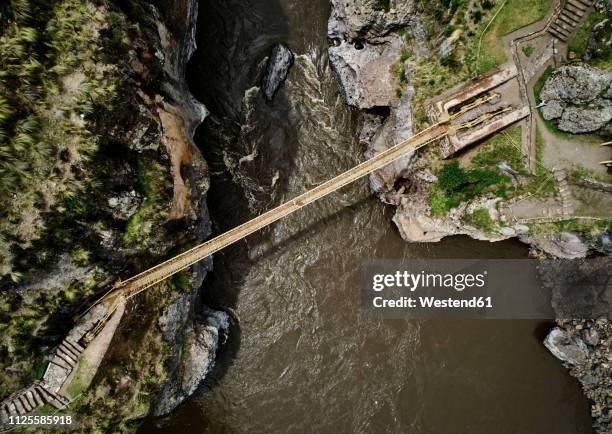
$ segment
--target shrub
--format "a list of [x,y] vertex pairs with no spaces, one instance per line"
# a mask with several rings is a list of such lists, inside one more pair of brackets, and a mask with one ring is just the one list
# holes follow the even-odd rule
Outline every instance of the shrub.
[[[495,171],[487,168],[476,168],[468,170],[461,168],[456,160],[443,166],[439,172],[436,187],[442,189],[445,193],[445,206],[441,206],[441,199],[435,199],[438,211],[444,209],[448,210],[459,205],[460,203],[468,201],[488,191],[492,191],[503,194],[503,189],[492,190],[492,187],[496,185],[502,186],[510,180],[506,177]],[[435,193],[439,193],[436,189]]]
[[529,44],[529,45],[524,46],[523,45],[522,50],[525,56],[529,58],[533,53],[534,49],[533,45]]

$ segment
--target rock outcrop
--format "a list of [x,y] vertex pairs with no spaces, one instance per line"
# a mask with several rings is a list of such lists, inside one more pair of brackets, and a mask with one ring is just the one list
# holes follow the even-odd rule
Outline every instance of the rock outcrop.
[[580,337],[560,328],[556,327],[549,333],[544,341],[544,345],[549,349],[553,355],[562,361],[574,366],[579,365],[584,363],[588,354],[588,350],[586,345]]
[[567,259],[585,258],[590,248],[578,234],[570,232],[561,232],[552,234],[538,234],[526,236],[521,240],[536,247],[552,257]]
[[591,410],[594,432],[602,434],[610,433],[612,426],[612,402],[609,392],[612,388],[612,347],[612,324],[607,318],[588,320],[559,320],[556,327],[549,333],[544,342],[545,346],[570,370],[570,374],[579,380],[585,394],[591,402]]
[[[93,165],[100,174],[93,186],[85,185],[81,194],[48,211],[51,235],[58,231],[61,242],[41,242],[34,253],[26,251],[19,263],[33,265],[39,270],[29,273],[18,286],[5,279],[1,281],[0,304],[8,300],[17,307],[2,321],[33,324],[25,333],[19,328],[4,331],[0,350],[4,355],[6,346],[30,349],[1,359],[0,368],[4,373],[7,366],[20,367],[0,379],[1,397],[30,383],[33,367],[47,361],[42,357],[70,331],[70,318],[82,308],[84,299],[106,289],[118,277],[136,273],[185,246],[200,242],[210,236],[211,226],[206,200],[209,183],[207,164],[192,139],[195,129],[207,115],[207,109],[191,95],[185,79],[185,67],[195,49],[195,28],[198,3],[194,0],[116,3],[83,1],[83,9],[101,7],[98,16],[108,18],[98,27],[100,44],[107,50],[96,48],[96,56],[116,62],[108,70],[119,71],[121,89],[114,101],[92,101],[97,120],[85,116],[78,121],[100,135],[99,151],[90,155],[91,161],[78,169],[84,171]],[[194,306],[202,281],[213,263],[207,259],[173,281],[164,282],[131,300],[117,328],[123,332],[106,336],[110,345],[94,354],[105,362],[89,388],[84,387],[79,399],[88,413],[80,414],[78,430],[87,432],[145,417],[160,390],[168,402],[180,402],[194,390],[212,365],[219,342],[219,330],[228,328],[223,314]],[[158,319],[174,297],[171,325],[159,324]],[[98,104],[108,105],[108,112],[98,111]],[[179,324],[183,326],[181,330],[169,330]],[[183,346],[184,341],[190,343],[188,352]]]
[[262,91],[267,101],[271,101],[279,88],[285,80],[294,61],[294,56],[289,48],[282,44],[279,44],[274,47],[268,60],[265,73],[262,84]]
[[[182,343],[175,363],[175,367],[171,376],[158,398],[152,413],[157,416],[165,415],[171,412],[187,398],[193,394],[207,374],[214,365],[217,350],[229,329],[229,317],[226,313],[206,308],[201,313],[202,317],[197,317],[196,321],[185,323],[180,322],[185,316],[180,314],[186,303],[179,302],[170,306],[166,315],[162,320],[165,325],[164,330],[165,337],[175,343],[178,337]],[[181,331],[177,330],[177,324],[182,324]]]
[[351,2],[340,0],[332,0],[332,13],[328,25],[328,34],[330,38],[354,41],[361,39],[366,39],[372,43],[377,44],[383,43],[392,31],[402,28],[410,23],[414,18],[416,10],[416,2],[412,1],[391,0],[387,2],[376,0],[358,0]]
[[[414,133],[414,128],[412,120],[412,92],[411,88],[400,99],[397,105],[380,126],[380,118],[373,116],[364,127],[361,140],[366,142],[367,149],[365,153],[366,158],[370,158],[379,153],[411,137]],[[397,205],[397,196],[393,192],[396,180],[401,177],[412,162],[413,154],[409,154],[375,172],[370,177],[371,190],[384,202]],[[372,131],[371,135],[366,131]]]
[[335,46],[329,47],[330,61],[338,76],[348,104],[361,109],[390,106],[396,98],[396,91],[398,84],[398,73],[394,71],[394,67],[397,63],[403,44],[403,39],[397,36],[388,37],[387,43],[376,45],[363,41],[352,41],[348,39],[343,39]]
[[563,66],[556,70],[546,81],[540,95],[541,100],[547,104],[542,109],[543,117],[548,120],[556,120],[559,129],[572,133],[588,133],[610,128],[612,117],[612,72],[601,70],[584,64]]
[[403,38],[390,32],[402,28],[411,22],[414,11],[414,2],[391,1],[387,8],[378,1],[362,0],[350,3],[334,0],[332,4],[332,14],[328,23],[328,38],[334,42],[329,50],[330,62],[337,74],[348,104],[363,109],[391,106],[397,102],[398,72],[394,68],[397,64],[404,42]]

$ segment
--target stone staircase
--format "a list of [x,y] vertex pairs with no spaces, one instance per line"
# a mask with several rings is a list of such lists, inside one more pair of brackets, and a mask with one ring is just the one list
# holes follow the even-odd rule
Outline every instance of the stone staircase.
[[67,370],[72,371],[76,365],[84,349],[80,344],[73,342],[67,338],[61,342],[54,355],[51,359],[49,363],[57,365]]
[[42,381],[36,381],[29,386],[3,400],[0,406],[0,421],[3,425],[8,422],[10,416],[16,416],[25,415],[47,404],[51,404],[58,409],[63,409],[67,407],[70,402],[68,398],[59,393],[56,393],[47,389]]
[[48,403],[57,409],[61,410],[66,408],[71,401],[59,391],[59,387],[75,368],[84,349],[81,345],[66,337],[56,349],[50,359],[48,368],[42,380],[37,380],[25,388],[11,395],[0,402],[0,424],[6,424],[11,416],[26,415]]
[[548,31],[551,35],[563,42],[567,42],[578,28],[589,9],[593,6],[593,0],[566,0],[561,11],[549,26]]
[[555,179],[557,183],[559,190],[559,195],[561,202],[561,213],[563,217],[571,216],[574,212],[574,207],[573,200],[567,179],[567,173],[565,169],[555,168],[553,171]]

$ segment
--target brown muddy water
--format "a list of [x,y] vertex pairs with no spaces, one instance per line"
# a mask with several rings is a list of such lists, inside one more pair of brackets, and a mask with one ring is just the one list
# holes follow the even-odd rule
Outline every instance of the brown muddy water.
[[[167,418],[147,420],[139,432],[152,433],[390,432],[425,433],[590,433],[589,407],[577,384],[540,343],[549,325],[535,321],[375,321],[359,317],[359,276],[361,263],[372,258],[523,258],[528,250],[517,242],[490,244],[459,237],[437,244],[419,245],[403,243],[391,221],[392,211],[371,196],[365,179],[215,256],[215,270],[204,283],[205,302],[216,308],[234,308],[240,320],[219,355],[218,363],[197,394]],[[214,113],[198,131],[197,140],[212,168],[212,185],[208,200],[218,231],[226,230],[271,206],[296,195],[363,160],[357,138],[357,114],[345,106],[326,57],[326,27],[330,4],[325,0],[201,0],[197,51],[189,76],[192,91]],[[257,84],[258,66],[275,42],[286,42],[297,55],[288,80],[270,105],[251,87]]]

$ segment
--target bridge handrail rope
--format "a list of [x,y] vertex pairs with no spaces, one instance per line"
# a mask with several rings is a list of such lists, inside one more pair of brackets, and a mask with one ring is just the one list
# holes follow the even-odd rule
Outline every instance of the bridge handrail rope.
[[118,284],[117,289],[135,290],[126,297],[131,298],[143,290],[183,270],[229,245],[331,193],[370,173],[383,167],[402,157],[409,152],[415,151],[440,138],[446,134],[446,130],[439,129],[441,122],[433,125],[414,135],[410,138],[380,153],[368,160],[273,209],[216,237],[190,249]]

